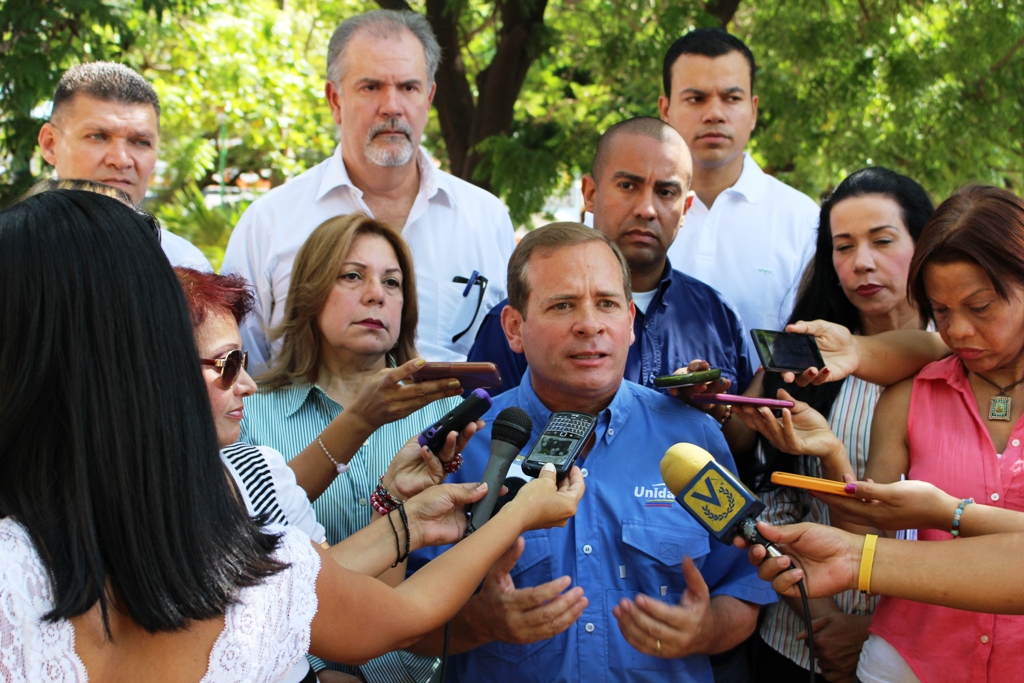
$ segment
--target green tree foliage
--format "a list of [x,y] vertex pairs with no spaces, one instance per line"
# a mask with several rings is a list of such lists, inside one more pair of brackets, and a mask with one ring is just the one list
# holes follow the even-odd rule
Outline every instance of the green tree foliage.
[[[517,223],[526,223],[552,193],[568,188],[588,168],[597,136],[612,123],[634,115],[657,115],[663,52],[679,35],[696,26],[724,25],[748,42],[757,57],[760,118],[749,149],[768,170],[815,197],[855,169],[870,164],[883,164],[917,178],[939,199],[967,180],[1019,187],[1024,169],[1019,131],[1024,83],[1024,5],[996,0],[967,3],[957,0],[522,0],[412,0],[408,6],[427,15],[447,52],[425,145],[446,169],[491,189],[505,199]],[[180,213],[197,197],[184,187],[211,183],[223,145],[231,170],[264,173],[276,184],[323,159],[334,148],[335,128],[322,94],[326,42],[340,19],[376,6],[406,7],[405,0],[358,1],[346,0],[81,0],[35,5],[18,0],[0,0],[0,163],[3,183],[24,182],[39,123],[29,113],[48,98],[61,71],[75,61],[103,57],[122,59],[153,80],[162,98],[162,185]],[[167,217],[187,232],[187,216]],[[194,233],[212,240],[208,226]]]

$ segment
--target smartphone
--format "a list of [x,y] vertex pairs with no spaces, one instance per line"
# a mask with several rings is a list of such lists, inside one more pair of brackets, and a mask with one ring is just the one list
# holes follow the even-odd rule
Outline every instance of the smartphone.
[[539,476],[542,467],[549,462],[555,465],[556,477],[559,481],[566,476],[585,447],[596,426],[597,419],[594,415],[569,411],[561,411],[553,414],[544,429],[543,433],[522,464],[522,470],[525,474],[535,477]]
[[447,435],[452,431],[461,432],[470,422],[474,422],[484,415],[490,408],[493,401],[484,389],[475,389],[466,399],[430,427],[426,429],[419,435],[418,440],[421,446],[425,446],[436,455],[440,453],[444,445]]
[[824,368],[825,364],[813,335],[753,329],[750,333],[762,364],[766,370],[776,372],[791,371],[799,373],[811,367]]
[[502,380],[495,364],[488,362],[427,362],[424,366],[412,374],[411,381],[416,382],[450,378],[455,378],[459,380],[465,390],[495,388],[502,386]]
[[694,385],[719,379],[721,375],[721,369],[713,368],[708,370],[683,374],[662,376],[654,378],[653,382],[655,387],[663,388]]
[[690,396],[689,400],[694,403],[709,404],[738,405],[752,406],[759,407],[763,406],[775,409],[786,408],[794,408],[794,402],[787,400],[774,399],[757,397],[751,397],[729,394],[706,394],[703,393]]
[[850,497],[855,497],[855,495],[845,492],[845,483],[813,477],[776,471],[772,473],[771,479],[772,483],[792,487]]

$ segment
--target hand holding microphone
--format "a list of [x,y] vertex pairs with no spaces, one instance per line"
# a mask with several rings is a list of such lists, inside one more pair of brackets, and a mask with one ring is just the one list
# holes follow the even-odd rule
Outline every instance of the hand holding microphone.
[[766,506],[730,472],[717,463],[708,451],[693,444],[679,443],[669,448],[661,462],[661,472],[666,486],[677,496],[676,500],[713,536],[722,543],[730,544],[737,534],[751,543],[762,545],[772,557],[780,557],[782,553],[756,530],[756,519]]
[[490,517],[501,490],[505,477],[512,462],[529,440],[532,430],[532,420],[528,414],[520,408],[514,406],[503,409],[493,423],[490,456],[481,481],[489,486],[485,497],[473,506],[469,523],[466,531],[467,535],[480,528]]

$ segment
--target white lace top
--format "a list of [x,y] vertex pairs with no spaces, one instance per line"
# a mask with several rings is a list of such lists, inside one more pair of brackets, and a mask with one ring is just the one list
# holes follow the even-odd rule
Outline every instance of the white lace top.
[[[317,610],[315,584],[321,562],[305,533],[291,527],[268,527],[268,531],[283,534],[274,558],[291,566],[256,586],[242,590],[237,603],[230,606],[225,613],[225,626],[212,648],[208,670],[200,683],[275,682],[286,674],[309,650],[311,622]],[[26,530],[11,518],[0,519],[0,681],[11,683],[46,681],[85,683],[89,677],[75,651],[74,630],[69,621],[42,622],[41,617],[52,608],[51,586],[45,569]]]

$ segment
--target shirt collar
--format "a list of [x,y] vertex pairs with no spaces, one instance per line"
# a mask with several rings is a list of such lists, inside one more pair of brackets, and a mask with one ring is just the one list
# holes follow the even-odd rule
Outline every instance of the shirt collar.
[[735,192],[741,195],[751,204],[757,204],[761,202],[767,192],[768,178],[749,154],[745,152],[741,174],[736,183],[725,191],[730,192]]
[[280,408],[286,417],[291,417],[297,413],[314,395],[314,390],[319,393],[328,398],[325,392],[314,384],[298,384],[276,390],[272,393],[277,394],[280,404]]
[[[452,208],[456,207],[455,194],[452,188],[451,179],[444,174],[438,173],[433,160],[422,146],[418,146],[416,153],[417,164],[420,172],[420,181],[419,194],[425,195],[428,201],[444,198]],[[318,202],[338,187],[348,188],[356,197],[361,197],[363,193],[352,181],[343,160],[340,142],[331,157],[327,161],[327,165],[316,194],[316,201]],[[444,194],[439,197],[439,191]]]
[[918,373],[917,378],[921,380],[944,382],[957,391],[973,398],[973,393],[965,367],[958,357],[952,355],[939,361],[933,362],[926,366]]
[[[631,388],[632,383],[624,379],[608,407],[599,414],[597,438],[609,444],[624,428],[637,400]],[[526,369],[519,387],[519,404],[533,419],[533,435],[539,437],[553,412],[543,404],[533,389],[530,368]]]

